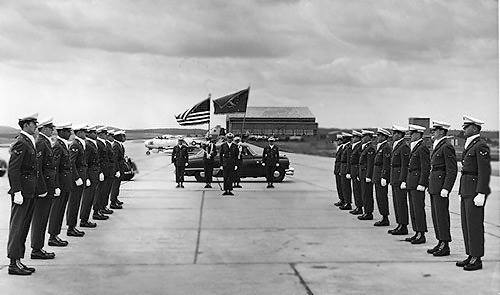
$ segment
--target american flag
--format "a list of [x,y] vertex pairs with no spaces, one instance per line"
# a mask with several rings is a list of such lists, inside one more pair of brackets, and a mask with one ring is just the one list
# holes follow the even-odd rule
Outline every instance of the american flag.
[[210,97],[209,97],[191,108],[182,113],[175,116],[177,121],[181,126],[205,124],[210,122]]

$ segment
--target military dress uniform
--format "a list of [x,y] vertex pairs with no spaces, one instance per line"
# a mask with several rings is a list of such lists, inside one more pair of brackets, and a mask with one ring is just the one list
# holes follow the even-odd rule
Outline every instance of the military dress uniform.
[[83,227],[93,228],[97,226],[95,223],[89,221],[90,215],[96,196],[98,197],[98,188],[100,180],[99,177],[101,173],[101,169],[99,163],[99,157],[97,143],[94,139],[87,138],[85,142],[85,156],[87,167],[87,178],[90,182],[90,185],[86,185],[81,202],[80,219],[80,226]]
[[[97,142],[98,163],[99,161],[100,170],[103,174],[104,180],[99,183],[97,190],[97,197],[93,205],[93,213],[92,218],[95,220],[107,220],[109,217],[101,213],[101,212],[106,206],[107,199],[114,176],[113,172],[110,166],[112,161],[109,157],[108,153],[107,144],[106,140],[102,138],[103,137],[97,137],[96,144]],[[100,136],[103,134],[107,134],[107,130],[105,127],[101,127],[96,130]]]
[[409,222],[408,211],[408,197],[406,189],[401,189],[401,183],[406,181],[408,171],[407,167],[409,162],[410,148],[404,138],[406,128],[397,125],[393,125],[392,128],[393,133],[402,133],[403,137],[397,141],[393,142],[393,145],[391,157],[391,171],[390,180],[392,191],[392,196],[397,227],[388,231],[389,234],[398,235],[404,235],[408,234],[407,226]]
[[[342,191],[342,177],[340,173],[341,163],[341,159],[343,147],[343,144],[339,144],[337,148],[337,150],[335,154],[334,173],[337,193],[339,200],[338,202],[333,205],[337,206],[340,206],[344,203]],[[342,140],[342,135],[340,134],[338,135],[337,136],[337,140],[340,141]]]
[[[31,246],[32,248],[31,259],[53,259],[56,255],[53,253],[47,252],[43,249],[45,242],[45,235],[52,203],[55,193],[55,170],[53,150],[51,140],[40,131],[36,144],[39,172],[37,180],[37,187],[38,195],[39,195],[46,191],[48,193],[43,197],[35,197],[35,206],[32,220],[31,231]],[[52,125],[52,119],[50,119],[40,123],[39,128],[48,125]]]
[[[358,217],[358,219],[363,220],[369,220],[373,219],[373,209],[374,205],[373,196],[373,183],[371,179],[373,172],[374,157],[375,151],[370,139],[361,145],[361,152],[359,160],[359,176],[361,184],[361,192],[363,204],[364,214]],[[362,133],[364,137],[366,136],[371,137],[374,132],[367,130],[363,130]]]
[[238,153],[235,164],[236,166],[235,175],[234,179],[234,183],[233,187],[237,188],[241,188],[242,187],[240,184],[241,178],[241,174],[240,174],[242,166],[243,166],[243,149],[242,145],[238,142],[237,141]]
[[[460,180],[459,194],[461,198],[461,221],[466,253],[468,256],[467,260],[457,262],[457,266],[464,267],[464,270],[476,270],[482,268],[482,264],[481,257],[484,256],[484,207],[487,197],[491,192],[489,184],[491,175],[490,150],[484,139],[478,134],[467,137],[465,148],[462,154],[462,168]],[[480,127],[484,122],[468,116],[464,116],[464,130],[472,124]]]
[[[30,275],[36,269],[27,267],[19,261],[25,255],[25,245],[30,226],[34,208],[34,199],[37,193],[37,178],[38,172],[35,142],[33,136],[21,130],[21,133],[11,147],[8,169],[8,175],[10,187],[8,192],[11,196],[12,200],[7,249],[7,257],[11,259],[11,263],[9,266],[9,274],[22,275]],[[36,123],[37,113],[35,115],[20,119],[20,122],[32,121]]]
[[[224,191],[223,195],[233,195],[232,190],[233,190],[232,185],[234,177],[234,173],[236,165],[236,160],[238,152],[237,146],[233,141],[230,145],[228,142],[224,142],[221,147],[220,152],[220,163],[223,168],[224,186]],[[229,132],[226,136],[229,138],[233,135]]]
[[205,182],[206,184],[205,188],[211,188],[211,186],[213,175],[213,170],[215,162],[215,158],[217,154],[217,149],[214,143],[210,142],[204,147],[203,161],[204,165]]
[[[436,256],[445,256],[450,254],[450,250],[448,244],[451,240],[450,228],[449,195],[455,182],[457,174],[457,161],[454,147],[449,142],[446,137],[434,141],[433,148],[431,155],[431,169],[429,181],[429,187],[428,191],[430,195],[432,219],[436,238],[439,242],[434,248],[428,250],[427,252]],[[443,122],[433,121],[433,129],[439,128],[448,130],[450,125]]]
[[115,178],[119,177],[119,169],[117,161],[117,157],[113,148],[114,142],[113,135],[115,131],[113,130],[108,130],[108,138],[106,141],[106,149],[108,160],[108,172],[110,177],[108,177],[107,182],[104,187],[102,203],[100,205],[100,211],[101,215],[106,214],[111,214],[115,211],[107,208],[108,204],[109,204],[112,187],[113,182]]
[[[125,150],[123,144],[119,140],[115,140],[113,145],[113,149],[115,153],[115,160],[116,166],[120,176],[113,178],[110,195],[110,209],[122,209],[122,204],[118,199],[118,195],[119,197],[121,183],[123,176],[127,169],[127,164],[125,160]],[[126,131],[120,130],[121,131],[115,132],[115,136],[119,136],[123,134],[124,135]]]
[[186,165],[188,162],[188,151],[186,146],[182,145],[176,145],[173,149],[172,155],[171,158],[171,162],[174,163],[175,167],[175,174],[177,186],[183,188],[184,177],[184,173]]
[[[264,148],[262,158],[262,163],[266,166],[264,166],[266,173],[267,188],[273,188],[274,186],[274,170],[275,172],[277,166],[279,166],[279,150],[277,146],[275,145],[269,145]],[[274,138],[271,138],[270,143],[274,142]]]
[[352,195],[351,180],[347,178],[347,174],[350,174],[350,155],[352,151],[352,147],[350,141],[353,136],[349,133],[342,133],[345,142],[342,153],[341,157],[341,161],[340,174],[342,178],[342,192],[344,200],[344,204],[338,208],[342,210],[351,210]]
[[[60,196],[54,199],[51,210],[48,231],[50,235],[49,242],[49,246],[58,246],[63,247],[68,245],[68,242],[62,240],[57,236],[60,234],[64,216],[69,197],[73,184],[69,149],[69,145],[65,139],[58,137],[54,144],[53,149],[55,172],[55,187],[60,189]],[[55,129],[71,129],[71,124],[63,124],[59,126]]]
[[[425,188],[428,187],[430,170],[430,151],[423,141],[423,139],[411,143],[411,150],[408,168],[408,173],[406,181],[406,187],[409,192],[410,198],[410,215],[413,229],[415,232],[415,236],[405,239],[413,244],[418,244],[425,243],[425,232],[427,232],[427,227],[425,209]],[[413,132],[419,132],[423,133],[425,127],[410,124],[410,130]]]
[[[377,148],[374,160],[373,179],[378,210],[383,219],[373,224],[376,226],[388,226],[389,222],[388,218],[389,214],[388,189],[388,184],[390,180],[391,156],[392,149],[386,139],[386,141],[377,144]],[[390,136],[390,132],[387,130],[379,128],[377,132],[382,135],[388,137]]]
[[[354,198],[354,203],[356,208],[349,213],[353,214],[358,215],[363,213],[363,203],[361,193],[361,183],[359,177],[359,160],[361,152],[361,141],[357,141],[352,144],[352,150],[350,154],[350,170],[349,174],[352,182],[352,191]],[[354,136],[360,137],[363,135],[357,131],[353,131]]]

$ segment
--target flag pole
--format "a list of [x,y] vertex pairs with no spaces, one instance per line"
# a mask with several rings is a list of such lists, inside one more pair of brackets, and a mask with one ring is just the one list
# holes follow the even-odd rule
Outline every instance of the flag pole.
[[209,104],[209,115],[210,115],[208,123],[208,136],[210,136],[210,129],[211,113],[211,93],[208,94]]
[[[243,132],[245,123],[246,115],[246,109],[245,111],[242,124],[241,129],[241,138],[243,141]],[[249,98],[250,85],[249,83],[248,90],[248,98]],[[247,106],[248,104],[248,100],[247,101]]]

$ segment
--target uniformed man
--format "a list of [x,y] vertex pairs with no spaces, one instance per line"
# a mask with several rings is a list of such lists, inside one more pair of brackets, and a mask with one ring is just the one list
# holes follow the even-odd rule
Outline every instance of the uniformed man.
[[184,140],[182,138],[178,138],[178,144],[173,149],[171,157],[171,161],[175,167],[175,173],[177,188],[184,188],[183,184],[184,180],[184,172],[185,168],[188,164],[188,152],[187,147],[183,144]]
[[120,187],[123,176],[127,169],[127,166],[125,158],[125,150],[123,144],[126,139],[126,135],[124,130],[120,130],[114,133],[115,142],[114,143],[113,148],[115,156],[115,162],[120,175],[120,176],[113,179],[110,196],[110,203],[111,201],[110,208],[113,209],[122,209],[122,203],[118,198],[120,191]]
[[374,161],[373,176],[378,210],[383,219],[376,222],[373,226],[389,226],[390,224],[388,217],[389,213],[388,190],[388,184],[390,180],[390,174],[391,154],[392,150],[388,142],[388,138],[392,135],[388,130],[381,128],[377,128],[377,147]]
[[414,236],[404,239],[413,244],[421,244],[426,242],[425,233],[427,229],[425,209],[425,190],[428,186],[430,170],[430,152],[423,140],[423,135],[426,128],[418,125],[410,124],[409,129],[411,142],[410,145],[411,152],[408,167],[408,173],[406,181],[401,184],[401,189],[406,189],[409,191],[410,205],[410,214],[412,223],[412,227],[415,232]]
[[72,168],[73,182],[71,191],[68,202],[66,219],[68,227],[67,232],[67,236],[83,237],[85,233],[76,228],[77,221],[80,208],[81,200],[85,186],[90,186],[90,181],[87,177],[87,163],[85,153],[85,148],[86,129],[88,127],[84,124],[74,126],[75,137],[70,146],[70,157]]
[[56,127],[57,133],[58,135],[53,147],[55,171],[55,198],[52,204],[50,215],[49,227],[48,231],[50,235],[48,242],[49,246],[64,247],[68,245],[68,242],[59,238],[61,230],[64,214],[72,186],[72,176],[71,165],[68,141],[71,135],[72,125],[71,123],[63,123]]
[[206,182],[205,188],[212,188],[211,183],[212,183],[213,173],[214,164],[216,155],[217,155],[217,149],[215,143],[215,139],[211,139],[210,137],[207,137],[208,142],[206,146],[204,148],[203,160],[204,166],[205,182]]
[[80,219],[80,227],[94,228],[98,225],[93,222],[89,221],[91,210],[97,196],[98,198],[98,186],[100,182],[104,180],[104,175],[99,164],[99,157],[96,139],[97,139],[97,127],[93,125],[91,126],[87,126],[86,130],[85,149],[85,160],[87,164],[87,179],[86,187],[83,194],[81,202]]
[[427,250],[427,253],[437,256],[445,256],[450,255],[449,241],[451,243],[449,204],[449,195],[455,182],[457,174],[457,161],[454,147],[447,141],[447,133],[450,127],[450,124],[438,121],[432,121],[432,128],[433,149],[431,155],[431,169],[429,181],[429,187],[428,191],[431,198],[431,207],[432,219],[436,237],[438,244],[433,248]]
[[267,188],[274,188],[274,172],[279,165],[279,151],[278,147],[274,144],[276,139],[272,136],[268,138],[268,146],[264,147],[262,158],[262,165],[264,166],[266,173]]
[[113,148],[115,140],[113,135],[119,130],[108,129],[106,134],[106,149],[108,157],[110,175],[112,176],[104,193],[105,197],[102,204],[101,203],[101,208],[99,212],[103,215],[109,215],[115,212],[107,207],[109,203],[113,181],[117,178],[121,178],[121,173],[118,168],[118,164],[116,160],[115,150]]
[[373,184],[372,179],[374,158],[375,154],[375,149],[372,144],[372,137],[375,132],[368,130],[362,130],[361,149],[360,157],[359,162],[359,176],[361,187],[361,192],[364,210],[364,214],[358,216],[358,220],[373,220]]
[[243,165],[243,160],[242,156],[243,152],[243,149],[240,136],[239,138],[237,135],[234,139],[234,141],[237,146],[238,150],[238,154],[236,160],[236,164],[235,177],[233,185],[234,188],[243,188],[240,184],[241,179],[240,174],[241,169]]
[[353,129],[352,134],[352,150],[350,154],[350,172],[346,176],[347,179],[351,179],[352,183],[352,190],[354,198],[355,209],[349,212],[354,215],[363,215],[363,203],[361,193],[361,183],[359,177],[359,160],[361,152],[361,141],[362,133]]
[[12,203],[9,227],[9,233],[7,249],[7,256],[10,260],[8,273],[12,275],[30,275],[35,272],[35,268],[25,266],[21,261],[25,253],[25,244],[32,218],[34,206],[34,199],[37,193],[36,186],[38,170],[37,165],[35,142],[34,135],[36,130],[38,113],[18,119],[18,123],[21,129],[20,134],[11,147],[8,169],[8,175],[10,187],[8,193],[10,194]]
[[407,128],[396,125],[392,125],[392,135],[393,141],[391,163],[391,170],[390,181],[392,189],[392,195],[397,227],[388,231],[389,234],[398,235],[407,235],[408,231],[407,227],[409,222],[408,213],[408,198],[406,189],[402,189],[401,186],[402,182],[406,182],[408,171],[407,167],[409,162],[410,148],[405,139]]
[[460,181],[459,194],[461,198],[461,221],[467,259],[455,263],[459,267],[463,267],[464,270],[471,271],[481,269],[482,265],[481,257],[484,256],[484,207],[487,197],[491,191],[489,186],[491,173],[490,154],[490,150],[485,141],[480,136],[481,126],[484,122],[469,116],[463,116],[463,127],[466,138],[465,146],[462,155],[462,168]]
[[95,220],[106,220],[110,218],[101,212],[105,207],[111,186],[114,175],[110,164],[113,161],[109,159],[106,140],[108,131],[105,126],[101,127],[97,128],[97,139],[96,137],[97,148],[100,170],[104,176],[104,180],[99,183],[97,190],[97,196],[93,205],[93,211],[92,218]]
[[223,170],[224,184],[224,191],[223,196],[233,196],[232,189],[233,191],[232,185],[234,176],[234,172],[237,168],[236,165],[236,161],[238,150],[236,144],[233,142],[234,136],[232,133],[226,133],[226,141],[222,144],[220,152],[220,159],[221,169]]
[[[350,176],[350,155],[352,151],[351,141],[352,137],[352,134],[344,132],[342,134],[344,144],[341,157],[341,164],[340,173],[342,177],[342,192],[344,200],[344,204],[338,207],[341,210],[351,210],[352,208],[351,204],[352,200],[352,192]],[[349,178],[346,177],[349,173]]]
[[50,137],[54,131],[53,118],[48,118],[41,121],[38,126],[39,132],[36,142],[37,158],[39,173],[37,179],[37,191],[39,191],[38,197],[34,198],[34,209],[31,228],[31,244],[32,250],[31,255],[31,259],[54,259],[56,255],[52,252],[48,252],[43,249],[45,242],[45,237],[52,201],[55,195],[55,170],[52,145]]
[[337,193],[339,200],[338,202],[334,203],[335,206],[339,207],[344,204],[343,199],[342,190],[341,177],[342,177],[340,173],[341,161],[342,151],[343,147],[342,134],[337,134],[336,138],[337,148],[335,155],[334,173]]

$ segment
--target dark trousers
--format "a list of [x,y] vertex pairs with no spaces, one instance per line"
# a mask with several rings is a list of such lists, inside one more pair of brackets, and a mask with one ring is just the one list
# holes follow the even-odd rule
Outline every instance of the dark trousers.
[[236,164],[237,170],[235,170],[234,181],[234,183],[238,183],[239,184],[240,180],[241,182],[240,175],[240,171],[242,166],[242,162],[241,161],[237,161]]
[[469,196],[466,197],[462,196],[461,201],[461,221],[464,240],[466,252],[466,254],[476,257],[480,257],[484,256],[484,206],[479,207],[474,204],[473,197]]
[[268,184],[273,184],[274,182],[274,177],[275,165],[267,165],[265,166],[266,172],[266,179]]
[[396,183],[391,185],[392,189],[392,195],[395,214],[397,223],[403,225],[408,225],[408,207],[407,194],[406,190],[402,190],[400,187],[400,183]]
[[86,186],[81,200],[80,219],[82,221],[88,221],[89,219],[91,210],[94,203],[94,199],[97,193],[98,189],[98,181],[96,180],[91,180],[91,186],[87,187]]
[[110,201],[111,203],[115,203],[119,200],[118,199],[121,183],[121,178],[113,178],[111,186],[110,197]]
[[84,190],[85,182],[84,180],[84,182],[81,186],[77,186],[73,183],[71,192],[70,192],[67,209],[66,220],[68,226],[71,227],[75,227],[77,223],[77,220],[81,202],[82,195]]
[[361,179],[361,191],[363,203],[364,213],[369,214],[373,213],[374,206],[373,193],[373,184],[372,182],[366,183],[365,179]]
[[50,235],[59,235],[61,231],[62,224],[70,192],[61,190],[60,196],[55,198],[52,203],[50,215],[49,220],[49,226],[48,231]]
[[346,178],[344,173],[341,175],[342,181],[341,179],[342,187],[342,191],[345,203],[351,204],[352,200],[352,193],[351,184],[351,180]]
[[19,259],[24,258],[25,250],[25,246],[26,240],[29,230],[32,218],[34,209],[34,198],[24,198],[23,204],[19,205],[12,202],[11,208],[11,212],[9,228],[9,233],[7,249],[7,257],[11,259]]
[[184,175],[185,165],[175,165],[175,169],[176,181],[178,183],[184,182]]
[[212,183],[213,173],[213,168],[214,162],[212,161],[205,160],[204,163],[204,168],[205,180],[206,184],[210,184]]
[[40,250],[44,247],[45,237],[48,222],[52,204],[53,200],[53,197],[48,195],[48,196],[41,198],[37,196],[34,200],[34,210],[32,219],[31,230],[31,245],[32,249],[36,250]]
[[376,181],[374,185],[375,185],[375,189],[377,205],[379,213],[383,216],[388,216],[389,214],[388,193],[388,186],[386,185],[385,187],[380,184],[380,181]]
[[99,184],[98,189],[98,194],[99,196],[97,201],[93,208],[95,212],[99,210],[103,209],[108,205],[109,199],[112,183],[114,176],[105,177],[105,180]]
[[344,201],[342,189],[342,176],[339,174],[335,174],[336,187],[338,196],[340,201]]
[[412,227],[415,232],[427,232],[426,216],[425,209],[425,192],[416,190],[409,190],[410,198],[410,212]]
[[450,225],[449,202],[449,197],[444,198],[439,195],[440,194],[436,194],[431,196],[431,207],[432,219],[436,237],[437,240],[442,241],[451,242]]
[[234,164],[232,165],[227,165],[227,164],[223,166],[223,170],[224,186],[224,190],[227,191],[231,191],[233,190],[232,183],[233,185],[234,172],[234,168],[235,168]]
[[361,191],[361,183],[356,177],[352,178],[352,190],[354,197],[354,201],[355,205],[357,208],[361,208],[363,207],[363,203]]

